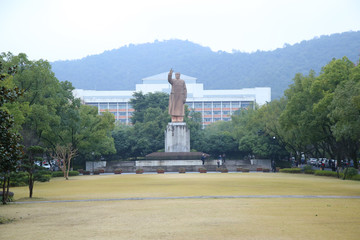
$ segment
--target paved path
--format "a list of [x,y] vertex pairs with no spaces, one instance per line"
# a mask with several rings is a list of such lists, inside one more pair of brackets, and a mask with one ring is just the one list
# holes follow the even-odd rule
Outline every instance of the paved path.
[[162,200],[185,199],[232,199],[255,198],[275,198],[282,199],[280,198],[311,199],[360,199],[360,196],[335,196],[313,195],[242,195],[238,196],[196,196],[174,197],[143,197],[125,198],[103,199],[94,199],[72,200],[61,200],[39,201],[32,201],[16,202],[12,202],[12,204],[19,204],[42,203],[57,203],[78,202],[97,202],[116,201],[120,201],[143,200]]

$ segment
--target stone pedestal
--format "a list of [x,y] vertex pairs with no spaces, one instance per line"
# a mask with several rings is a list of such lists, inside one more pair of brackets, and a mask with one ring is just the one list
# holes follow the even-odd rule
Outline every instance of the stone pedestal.
[[165,152],[190,152],[190,130],[187,128],[186,123],[182,122],[180,123],[168,123],[165,133]]

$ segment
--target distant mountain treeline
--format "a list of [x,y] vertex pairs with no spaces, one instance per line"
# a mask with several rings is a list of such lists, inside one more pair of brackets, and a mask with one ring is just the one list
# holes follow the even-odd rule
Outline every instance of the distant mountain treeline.
[[360,31],[324,36],[292,45],[287,44],[282,48],[271,51],[259,51],[252,53],[235,52],[229,53],[220,51],[215,53],[209,48],[188,41],[178,40],[156,41],[152,43],[126,46],[97,55],[89,56],[79,60],[63,61],[57,61],[52,63],[53,72],[60,81],[69,81],[73,83],[74,87],[84,89],[109,90],[135,90],[135,84],[141,83],[141,79],[167,71],[171,68],[184,74],[197,78],[199,83],[204,83],[204,89],[235,89],[253,87],[272,87],[272,99],[281,97],[284,91],[292,81],[296,73],[308,74],[310,70],[314,70],[318,74],[325,65],[333,58],[341,58],[345,56],[355,63],[359,62],[360,50]]

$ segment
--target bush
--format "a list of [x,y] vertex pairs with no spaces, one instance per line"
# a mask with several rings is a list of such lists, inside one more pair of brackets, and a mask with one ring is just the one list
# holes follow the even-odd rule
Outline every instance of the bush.
[[360,174],[358,174],[354,176],[350,179],[353,180],[360,181]]
[[250,169],[242,168],[242,172],[250,172]]
[[51,173],[49,171],[47,174],[39,173],[35,173],[34,176],[34,180],[37,181],[42,182],[46,182],[50,181],[51,177]]
[[136,169],[136,174],[141,174],[145,171],[144,170],[140,168],[141,169]]
[[52,172],[52,177],[64,177],[64,175],[62,171],[56,171]]
[[185,173],[186,171],[187,170],[183,167],[180,167],[179,169],[179,173]]
[[315,171],[311,165],[307,165],[303,167],[303,170],[305,174],[314,174],[315,172]]
[[301,173],[301,168],[283,168],[285,169],[280,169],[280,172],[285,173]]
[[[55,171],[51,173],[52,177],[64,177],[64,175],[62,171]],[[78,176],[79,174],[79,172],[77,171],[69,171],[69,176]]]
[[90,171],[83,171],[83,175],[90,175]]
[[358,171],[354,168],[353,167],[349,167],[346,173],[346,179],[352,179],[354,176],[358,175]]
[[114,172],[116,174],[121,174],[122,173],[122,169],[118,168],[120,169],[115,169]]
[[[337,178],[338,177],[337,172],[331,171],[320,170],[316,170],[314,174],[317,176],[322,176],[335,177]],[[343,173],[339,173],[341,178],[342,176],[343,178]]]
[[69,176],[78,176],[79,174],[79,172],[77,171],[69,171]]
[[26,172],[12,172],[11,175],[10,181],[10,185],[11,187],[26,186],[28,185],[28,173]]

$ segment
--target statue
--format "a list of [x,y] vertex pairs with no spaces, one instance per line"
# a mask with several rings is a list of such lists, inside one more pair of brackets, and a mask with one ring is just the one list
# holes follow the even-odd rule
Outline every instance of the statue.
[[187,93],[186,85],[184,80],[180,79],[180,73],[175,73],[175,79],[172,79],[172,75],[173,71],[171,68],[168,75],[168,82],[172,85],[171,92],[169,99],[169,114],[171,115],[172,121],[173,122],[183,122],[184,115],[184,105],[186,101]]

